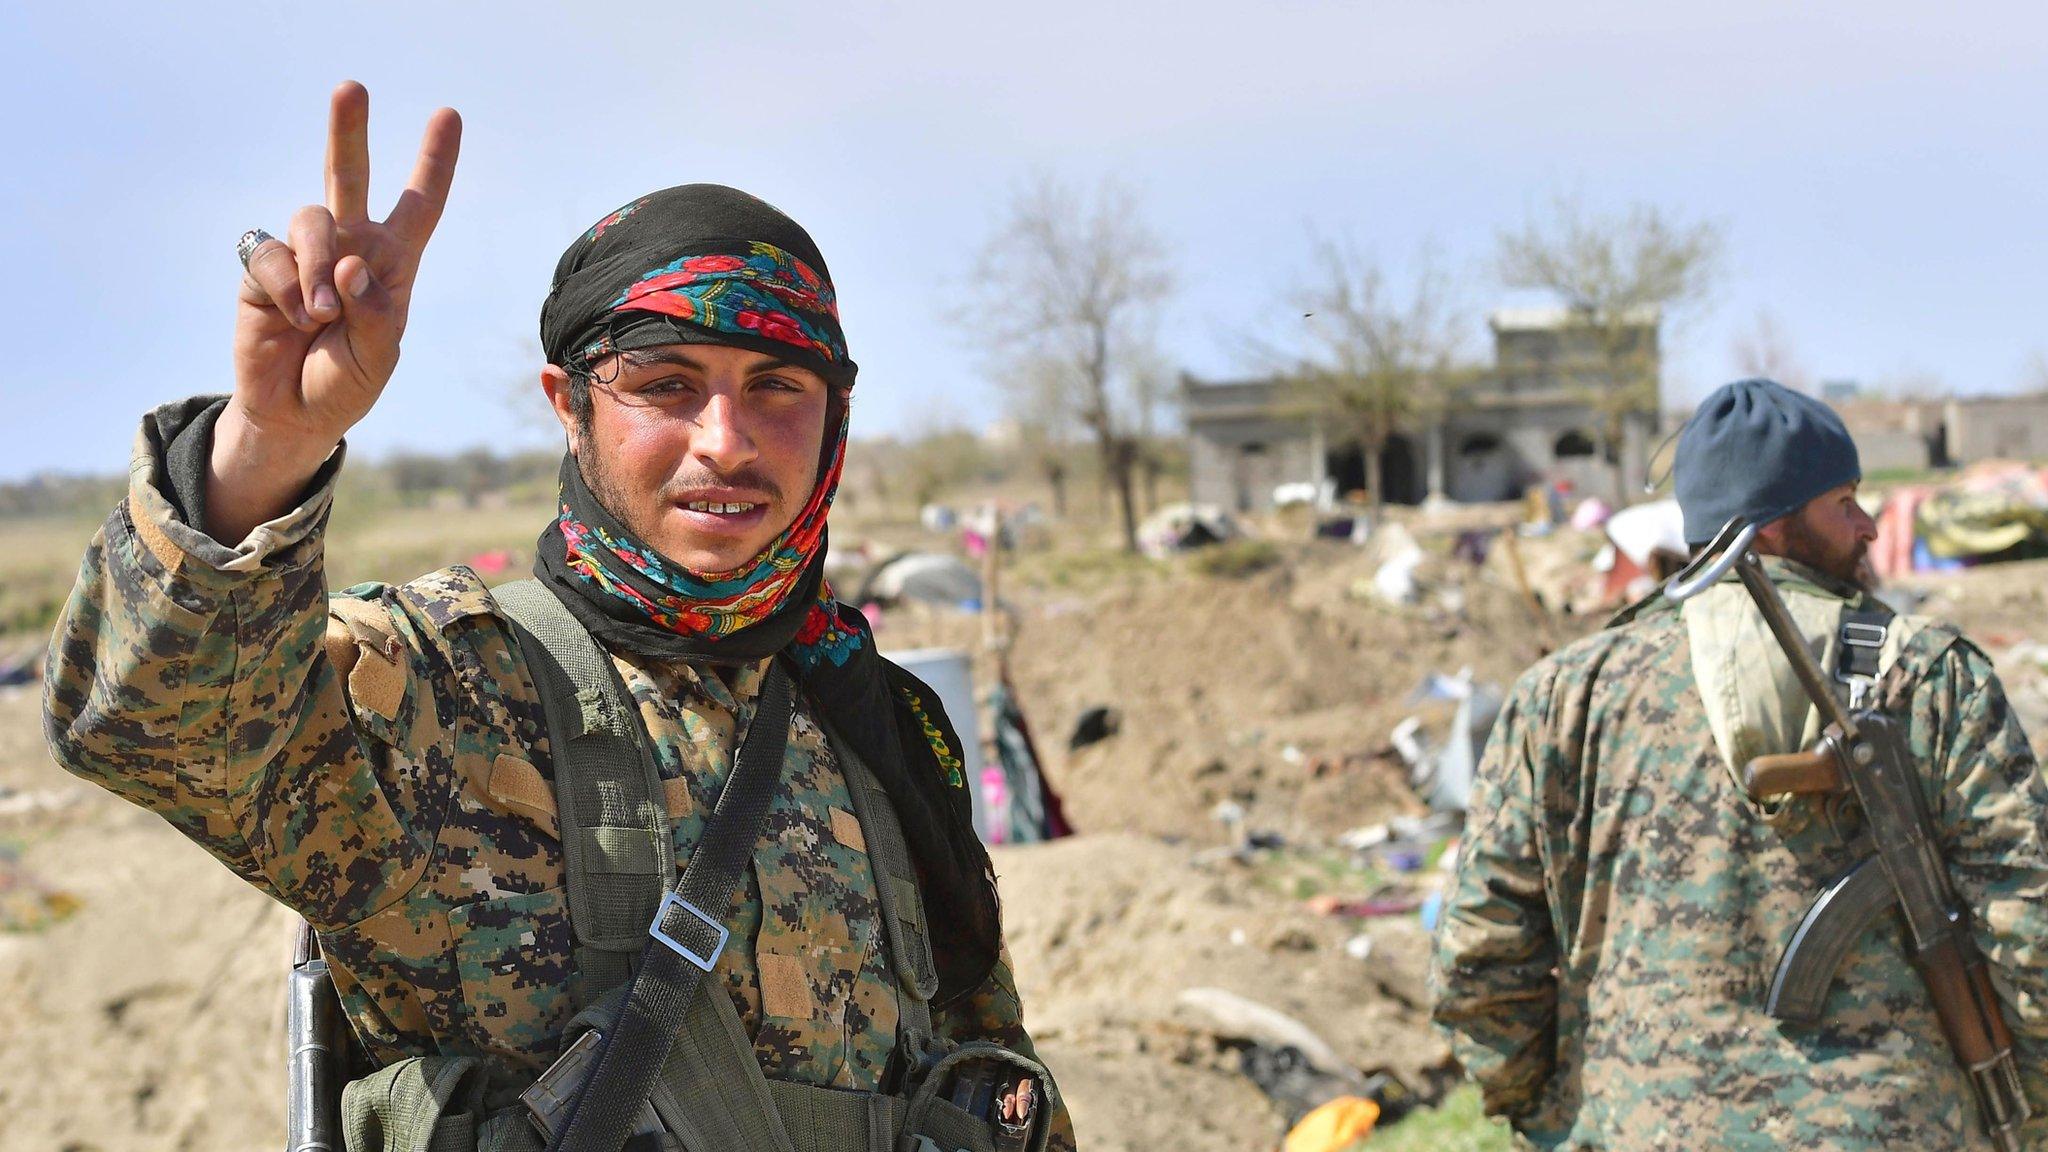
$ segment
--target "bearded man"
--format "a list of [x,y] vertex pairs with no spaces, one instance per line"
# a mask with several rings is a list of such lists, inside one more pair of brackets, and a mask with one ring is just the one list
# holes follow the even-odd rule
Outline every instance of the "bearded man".
[[864,619],[833,599],[822,570],[854,379],[827,264],[806,231],[773,207],[731,188],[694,184],[649,194],[608,215],[568,247],[542,308],[543,388],[567,434],[559,513],[540,538],[535,581],[493,591],[467,567],[327,595],[321,547],[346,430],[367,414],[394,372],[416,269],[451,184],[461,129],[450,109],[431,118],[412,182],[386,221],[367,216],[367,92],[348,83],[333,98],[325,205],[300,210],[284,243],[258,232],[244,238],[233,395],[168,404],[143,422],[129,494],[94,540],[54,643],[46,683],[48,738],[60,764],[151,810],[313,925],[367,1063],[343,1099],[349,1149],[717,1149],[1072,1148],[1071,1128],[1051,1078],[1036,1061],[1002,945],[992,871],[970,824],[957,739],[931,691],[878,655]]
[[[1884,917],[1851,948],[1811,1025],[1774,1019],[1766,1008],[1775,966],[1813,896],[1859,858],[1852,812],[1835,817],[1812,796],[1749,797],[1739,772],[1755,756],[1811,748],[1820,731],[1817,711],[1734,573],[1680,606],[1657,594],[1625,611],[1606,629],[1542,661],[1520,678],[1488,741],[1436,943],[1434,1015],[1483,1093],[1486,1112],[1508,1118],[1527,1146],[1569,1149],[1988,1148],[1986,1130],[1893,916]],[[1762,526],[1752,548],[1848,707],[1877,709],[1902,724],[1949,871],[1999,993],[2033,1116],[2023,1146],[2048,1147],[2048,788],[1986,656],[1949,625],[1891,613],[1860,582],[1875,527],[1856,500],[1861,467],[1846,427],[1826,405],[1766,380],[1741,380],[1710,394],[1681,433],[1674,469],[1687,539],[1697,550],[1736,517]]]

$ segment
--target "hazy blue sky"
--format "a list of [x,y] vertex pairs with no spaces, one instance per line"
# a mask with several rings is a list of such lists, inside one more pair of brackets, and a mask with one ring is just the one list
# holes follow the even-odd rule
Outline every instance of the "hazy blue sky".
[[1399,268],[1429,241],[1465,272],[1478,307],[1502,302],[1485,269],[1495,234],[1568,191],[1603,209],[1642,200],[1729,228],[1728,276],[1711,312],[1679,335],[1668,398],[1681,403],[1731,374],[1731,338],[1770,308],[1813,374],[1873,381],[1929,373],[1964,392],[2014,388],[2047,342],[2048,236],[2042,225],[2048,158],[2035,134],[2048,102],[2048,17],[2041,5],[1356,3],[724,4],[64,4],[35,1],[1,11],[0,163],[0,479],[43,470],[120,470],[139,414],[160,400],[227,387],[234,237],[255,224],[280,233],[294,207],[319,198],[326,97],[338,79],[359,78],[372,90],[373,203],[389,205],[431,107],[457,106],[467,131],[451,204],[425,264],[399,375],[352,440],[359,450],[544,442],[539,398],[510,399],[537,371],[535,319],[553,261],[572,236],[622,201],[673,182],[721,180],[763,195],[806,223],[831,261],[861,382],[854,411],[862,434],[989,418],[996,403],[973,351],[945,318],[977,246],[1015,188],[1039,171],[1084,184],[1110,174],[1130,184],[1174,254],[1180,289],[1164,331],[1175,362],[1202,375],[1240,372],[1245,335],[1287,338],[1286,292],[1308,259],[1310,229],[1345,236]]

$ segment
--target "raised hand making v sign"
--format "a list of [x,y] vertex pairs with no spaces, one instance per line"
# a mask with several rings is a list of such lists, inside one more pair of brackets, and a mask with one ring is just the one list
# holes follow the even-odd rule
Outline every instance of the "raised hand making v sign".
[[429,119],[410,181],[382,222],[369,217],[368,92],[357,82],[345,82],[333,93],[326,158],[326,204],[304,206],[292,216],[286,243],[258,231],[243,237],[246,271],[240,286],[234,342],[235,393],[215,428],[207,488],[205,522],[212,537],[232,545],[257,525],[287,510],[348,429],[370,411],[396,367],[419,261],[446,202],[459,151],[461,120],[451,108],[438,109]]
[[[856,372],[825,255],[797,220],[743,190],[701,182],[654,190],[619,204],[568,242],[541,303],[539,385],[564,431],[558,498],[535,524],[533,578],[492,585],[468,565],[329,593],[326,544],[344,434],[376,404],[396,365],[417,269],[453,179],[460,125],[446,109],[430,117],[412,180],[382,223],[367,216],[367,93],[346,83],[333,96],[325,204],[299,210],[285,240],[246,234],[233,396],[178,399],[149,412],[135,441],[128,494],[92,541],[50,649],[45,725],[57,763],[149,809],[312,924],[351,1023],[361,1075],[338,1100],[294,1097],[295,1148],[347,1131],[350,1149],[619,1149],[649,1117],[700,1147],[739,1147],[763,1132],[785,1145],[865,1152],[920,1143],[1073,1152],[1071,1121],[1023,1026],[987,856],[971,820],[970,773],[939,694],[878,652],[868,624],[826,581],[829,518],[844,469]],[[710,1050],[676,1062],[681,1002],[724,1015]],[[616,719],[604,741],[572,739],[589,707]],[[708,1082],[753,1088],[702,1097]],[[533,1084],[536,1110],[511,1102]]]

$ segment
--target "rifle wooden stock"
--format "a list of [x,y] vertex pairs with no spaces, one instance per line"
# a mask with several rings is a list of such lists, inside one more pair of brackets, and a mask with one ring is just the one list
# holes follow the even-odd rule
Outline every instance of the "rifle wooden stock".
[[1783,794],[1812,795],[1846,793],[1849,785],[1830,747],[1824,746],[1816,751],[1758,756],[1745,765],[1744,784],[1750,798],[1759,800],[1767,796]]

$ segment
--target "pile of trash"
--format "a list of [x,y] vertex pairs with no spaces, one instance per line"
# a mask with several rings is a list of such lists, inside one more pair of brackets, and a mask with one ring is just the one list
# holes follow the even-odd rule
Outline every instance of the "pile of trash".
[[0,689],[27,687],[40,681],[47,645],[39,641],[12,652],[0,651]]
[[78,911],[82,904],[75,896],[42,881],[23,866],[18,846],[0,839],[0,932],[35,932],[66,919]]
[[1243,535],[1243,530],[1229,514],[1211,504],[1176,503],[1163,506],[1145,519],[1138,527],[1137,534],[1141,550],[1152,559],[1163,559],[1176,554],[1236,539]]
[[2048,556],[2048,468],[2013,462],[1989,461],[1971,466],[1954,479],[1943,484],[1906,486],[1891,491],[1877,514],[1878,538],[1871,550],[1872,563],[1880,576],[1887,577],[1918,571],[1948,571],[1983,563]]

